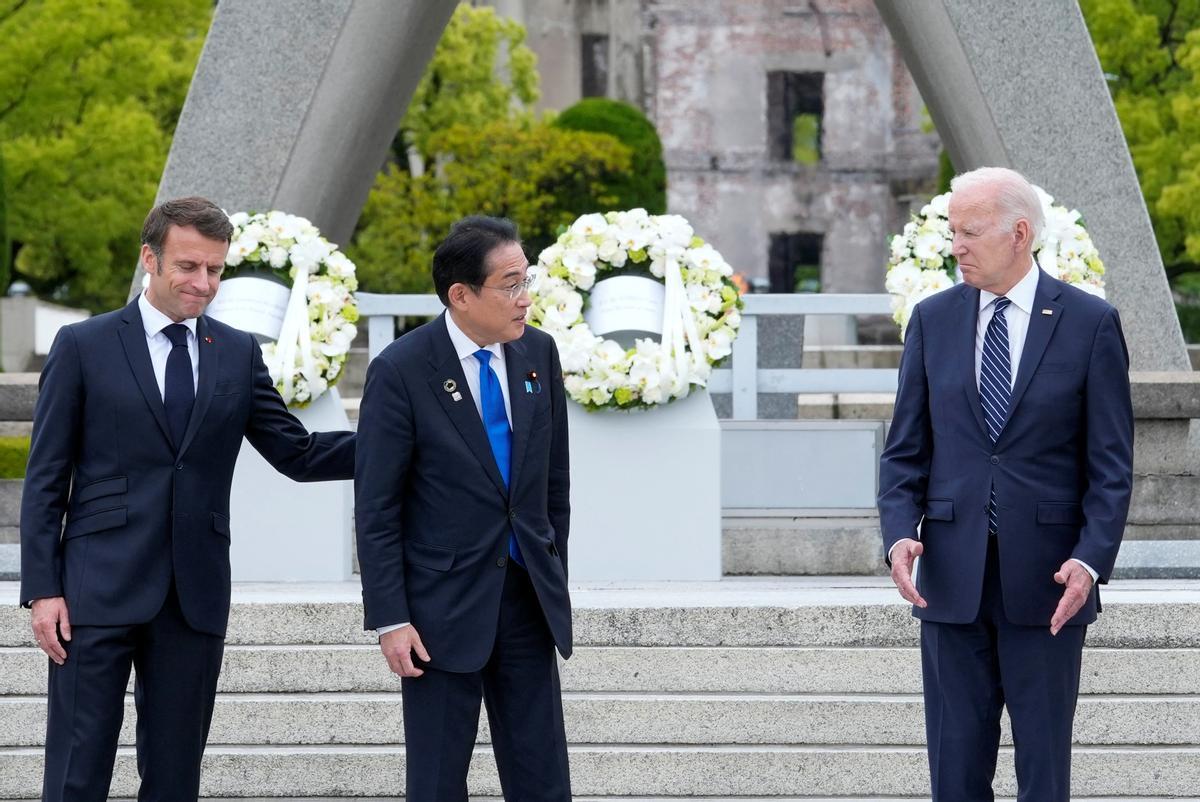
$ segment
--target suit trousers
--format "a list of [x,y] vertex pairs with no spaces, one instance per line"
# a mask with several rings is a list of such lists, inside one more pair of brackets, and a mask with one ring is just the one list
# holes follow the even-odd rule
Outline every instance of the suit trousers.
[[503,587],[496,638],[491,655],[482,670],[468,673],[445,672],[422,665],[425,672],[421,677],[402,679],[406,761],[406,802],[467,802],[467,774],[477,735],[481,700],[486,705],[493,749],[503,793],[507,802],[571,802],[570,780],[559,676],[554,643],[527,571],[509,559]]
[[200,765],[210,725],[225,639],[193,630],[184,619],[173,583],[161,609],[148,623],[125,626],[72,626],[72,640],[64,643],[68,658],[63,666],[49,663],[48,714],[43,802],[102,802],[108,798],[131,667],[136,667],[135,685],[137,766],[141,781],[137,799],[143,802],[178,802],[196,799],[199,793]]
[[976,621],[963,625],[921,621],[921,642],[926,722],[933,802],[991,802],[1000,736],[1001,709],[1007,706],[1013,733],[1019,802],[1069,802],[1072,729],[1078,690],[1086,626],[1065,626],[1056,637],[1049,634],[1049,626],[1014,626],[1005,616],[999,566],[997,537],[988,537],[988,550],[980,609]]

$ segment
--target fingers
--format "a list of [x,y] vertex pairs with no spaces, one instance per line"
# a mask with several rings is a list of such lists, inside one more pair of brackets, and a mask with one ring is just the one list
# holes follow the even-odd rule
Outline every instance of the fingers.
[[1082,566],[1069,559],[1054,576],[1054,581],[1066,587],[1050,623],[1051,635],[1057,635],[1070,619],[1074,617],[1083,607],[1090,595],[1093,583],[1090,575]]
[[402,677],[418,677],[423,675],[424,671],[415,665],[411,655],[414,649],[421,660],[429,661],[429,656],[415,630],[410,625],[398,630],[387,633],[381,640],[381,648],[391,670]]
[[912,566],[915,559],[923,553],[923,545],[915,540],[907,543],[901,543],[895,550],[892,556],[892,579],[903,599],[921,608],[927,607],[927,603],[919,593],[912,581]]
[[70,631],[65,600],[58,598],[40,599],[34,602],[31,623],[36,642],[43,652],[58,665],[64,665],[68,654],[59,638],[60,628],[65,640],[70,640]]
[[421,660],[429,663],[430,657],[421,640],[418,633],[414,630],[412,634],[412,648]]
[[58,626],[63,640],[69,642],[71,639],[71,629],[69,619],[68,610],[64,602],[61,607]]

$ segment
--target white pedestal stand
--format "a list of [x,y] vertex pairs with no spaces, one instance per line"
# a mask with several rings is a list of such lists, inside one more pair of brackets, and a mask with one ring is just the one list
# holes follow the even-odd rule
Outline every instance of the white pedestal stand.
[[589,413],[568,399],[571,454],[572,509],[569,545],[570,577],[571,581],[622,580],[718,580],[721,576],[720,427],[708,393],[698,390],[687,398],[653,410]]
[[[237,581],[342,581],[351,576],[351,537],[353,486],[351,481],[297,483],[280,474],[244,440],[235,471],[231,496],[231,548],[232,580]],[[334,387],[310,405],[293,412],[309,431],[345,430],[351,428],[337,391]]]

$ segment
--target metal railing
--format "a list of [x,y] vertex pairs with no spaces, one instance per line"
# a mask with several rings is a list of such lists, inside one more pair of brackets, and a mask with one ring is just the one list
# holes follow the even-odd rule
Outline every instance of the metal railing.
[[[757,419],[757,397],[759,392],[780,393],[895,392],[898,372],[894,369],[860,368],[856,369],[810,368],[764,369],[758,368],[758,317],[770,315],[891,315],[891,296],[887,294],[752,294],[746,296],[742,322],[738,336],[733,345],[732,366],[714,371],[709,383],[710,392],[731,394],[733,418],[743,420]],[[397,317],[434,317],[444,308],[436,295],[394,295],[358,293],[359,314],[368,320],[369,354],[372,359],[393,340]]]

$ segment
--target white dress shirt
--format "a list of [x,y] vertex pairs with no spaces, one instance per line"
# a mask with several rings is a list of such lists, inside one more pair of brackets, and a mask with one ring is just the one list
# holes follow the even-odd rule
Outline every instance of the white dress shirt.
[[[163,331],[165,327],[176,322],[152,305],[143,291],[138,300],[139,308],[143,322],[147,344],[160,396],[164,395],[166,362],[174,345]],[[197,321],[193,318],[180,321],[187,329],[187,345],[192,367],[192,373],[195,393],[198,385],[199,351],[197,344]]]
[[[461,363],[468,389],[477,412],[482,420],[482,409],[480,397],[480,362],[474,353],[482,348],[467,336],[455,322],[448,310],[444,317],[451,342]],[[499,343],[493,343],[483,348],[493,354],[490,364],[499,382],[504,401],[506,415],[511,431],[512,417],[507,372],[503,346]],[[408,621],[403,623],[379,627],[376,631],[378,637],[407,625]]]
[[[1040,272],[1033,262],[1024,277],[1005,294],[1011,302],[1004,311],[1008,332],[1010,355],[1010,389],[1014,388],[1033,309]],[[982,356],[986,332],[995,312],[995,301],[999,296],[987,290],[980,290],[975,347],[975,372],[977,387],[980,380]],[[1098,573],[1084,561],[1072,558],[1086,569],[1095,582],[1098,578]],[[902,540],[892,546],[893,550]]]

